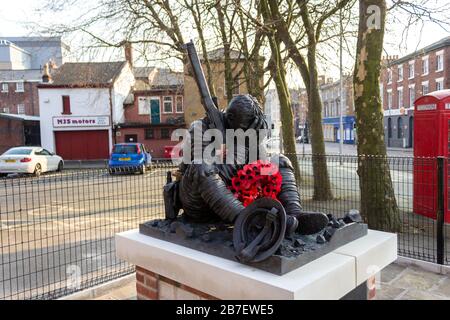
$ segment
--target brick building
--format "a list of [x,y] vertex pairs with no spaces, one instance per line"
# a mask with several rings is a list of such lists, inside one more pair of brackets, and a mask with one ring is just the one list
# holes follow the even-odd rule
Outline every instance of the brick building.
[[65,61],[70,49],[63,43],[59,37],[0,37],[0,129],[1,135],[0,154],[11,147],[19,145],[40,145],[39,114],[38,91],[37,87],[41,79],[42,66],[50,61],[53,67],[61,65]]
[[310,141],[309,137],[309,133],[308,126],[309,128],[308,113],[308,97],[306,89],[300,88],[297,92],[297,99],[294,104],[294,100],[293,99],[294,113],[294,119],[296,130],[296,137],[305,137],[307,138],[306,142]]
[[173,72],[168,69],[149,67],[134,67],[134,73],[136,81],[134,86],[133,93],[125,102],[125,113],[124,122],[117,125],[116,142],[139,142],[144,143],[154,158],[165,158],[164,151],[165,147],[172,146],[178,143],[177,141],[172,141],[171,136],[174,129],[186,127],[184,116],[184,99],[183,72]]
[[[184,92],[189,93],[184,96],[184,103],[186,106],[185,119],[188,126],[194,121],[204,117],[205,112],[201,103],[201,100],[195,80],[188,73],[187,64],[184,67]],[[209,59],[213,76],[213,83],[218,103],[221,108],[225,108],[228,104],[225,87],[225,81],[224,52],[223,48],[219,48],[208,52],[208,59]],[[244,77],[242,72],[244,57],[238,50],[231,50],[231,67],[233,75],[236,79],[236,82],[233,86],[233,94],[235,95],[248,93],[248,91]],[[260,85],[262,86],[264,81],[264,77],[260,77]],[[205,65],[202,66],[206,77],[206,69]],[[264,59],[263,57],[258,58],[263,63]],[[202,57],[199,55],[200,61],[202,61]],[[263,105],[264,102],[259,102]]]
[[414,101],[420,97],[430,92],[437,91],[450,88],[450,36],[433,44],[401,58],[395,57],[387,57],[384,61],[380,86],[382,95],[384,114],[385,139],[388,147],[402,147],[407,148],[413,146],[414,117]]
[[[340,109],[342,104],[340,90],[340,80],[336,81],[330,78],[325,81],[325,77],[321,76],[319,80],[320,86],[320,90],[323,106],[322,116],[323,118],[323,124],[324,140],[330,142],[340,142]],[[344,143],[347,144],[355,144],[356,138],[356,131],[353,92],[353,82],[351,76],[344,76],[344,100],[345,106],[342,111],[343,117]]]
[[[307,119],[308,109],[307,111],[308,102],[306,90],[302,88],[298,89],[290,88],[289,92],[291,100],[291,107],[293,112],[295,131],[296,137],[301,136],[307,125]],[[280,137],[280,132],[282,125],[280,118],[280,105],[276,89],[268,89],[265,94],[264,112],[270,129],[269,137]]]

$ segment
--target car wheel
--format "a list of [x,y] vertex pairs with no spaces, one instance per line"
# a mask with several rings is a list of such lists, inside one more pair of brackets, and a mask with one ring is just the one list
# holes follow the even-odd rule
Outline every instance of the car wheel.
[[146,170],[146,168],[145,164],[140,167],[140,172],[141,174],[145,174]]
[[9,175],[6,173],[0,173],[0,178],[2,177],[6,177]]
[[36,177],[40,177],[41,173],[42,173],[42,169],[40,164],[38,164],[40,163],[36,164],[34,172],[34,174]]
[[57,172],[61,172],[63,169],[63,163],[61,160],[58,165]]

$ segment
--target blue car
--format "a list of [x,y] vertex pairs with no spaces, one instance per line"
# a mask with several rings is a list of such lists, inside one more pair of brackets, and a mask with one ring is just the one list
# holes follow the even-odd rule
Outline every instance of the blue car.
[[151,162],[151,155],[146,149],[144,145],[140,143],[122,143],[114,145],[113,150],[110,157],[108,168],[109,173],[112,174],[116,172],[139,172],[143,174],[150,168]]

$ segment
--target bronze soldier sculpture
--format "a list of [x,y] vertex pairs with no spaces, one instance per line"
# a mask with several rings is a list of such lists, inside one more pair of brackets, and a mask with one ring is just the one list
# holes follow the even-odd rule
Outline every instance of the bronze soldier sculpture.
[[[245,202],[246,207],[231,190],[233,180],[243,172],[242,168],[250,162],[249,151],[255,142],[245,141],[242,147],[237,149],[235,139],[229,147],[234,146],[231,157],[234,161],[218,162],[195,159],[196,152],[203,152],[210,143],[203,140],[199,143],[197,133],[204,134],[209,129],[217,129],[221,134],[221,139],[225,139],[227,130],[234,132],[239,129],[249,132],[265,130],[267,126],[261,106],[255,98],[249,95],[238,95],[231,100],[225,111],[220,111],[215,100],[211,96],[194,46],[191,40],[185,47],[207,116],[193,123],[189,131],[191,139],[189,151],[193,160],[180,163],[176,181],[172,181],[172,173],[168,172],[168,183],[164,186],[165,220],[153,220],[139,226],[141,232],[164,240],[168,239],[186,246],[245,263],[255,265],[262,269],[279,274],[283,274],[313,260],[337,247],[367,234],[367,225],[362,224],[361,216],[355,211],[340,219],[318,212],[307,212],[302,209],[301,203],[292,165],[285,155],[277,155],[277,178],[276,196],[264,194]],[[263,142],[259,136],[255,145],[258,150],[265,151]],[[259,160],[274,162],[272,157]],[[215,141],[222,145],[223,141]],[[182,209],[183,215],[178,217]],[[223,149],[215,153],[220,154]]]
[[[206,221],[214,215],[227,222],[234,223],[241,212],[245,209],[243,205],[228,188],[231,184],[231,179],[243,165],[235,164],[184,164],[180,166],[181,176],[179,195],[184,214],[194,221]],[[328,217],[322,213],[303,211],[300,202],[300,198],[296,184],[292,165],[287,157],[280,155],[279,162],[279,169],[282,176],[282,187],[278,197],[287,214],[287,222],[286,234],[288,235],[296,230],[303,234],[313,234],[318,232],[328,225]],[[255,98],[249,95],[241,95],[234,97],[227,108],[225,113],[220,113],[225,129],[241,129],[246,130],[250,128],[257,130],[268,128],[260,105]],[[207,115],[205,118],[194,122],[189,130],[192,137],[196,128],[201,129],[203,133],[210,128],[210,120]]]
[[[231,224],[236,222],[237,218],[245,212],[246,208],[233,194],[229,189],[232,179],[243,166],[242,164],[219,164],[215,163],[209,164],[203,161],[199,163],[181,163],[180,168],[181,178],[176,187],[176,192],[172,192],[172,196],[165,195],[166,203],[175,203],[168,206],[169,217],[175,218],[179,209],[183,209],[184,216],[191,221],[200,222],[207,222],[215,218]],[[239,95],[233,98],[224,112],[220,112],[210,94],[194,45],[191,41],[186,46],[187,52],[206,112],[206,117],[193,123],[189,131],[191,137],[195,137],[194,130],[199,130],[203,133],[209,129],[217,129],[225,136],[225,130],[230,129],[255,130],[268,129],[261,107],[256,99],[249,95]],[[303,211],[300,202],[300,198],[297,188],[292,165],[287,157],[279,155],[279,168],[282,178],[281,190],[277,197],[281,204],[277,212],[284,215],[282,225],[277,229],[279,241],[285,236],[289,236],[296,231],[303,234],[314,234],[325,228],[329,222],[328,217],[323,213]],[[278,205],[270,201],[265,201],[269,210]],[[191,153],[195,150],[194,138],[191,142]],[[202,142],[202,151],[209,143]],[[265,147],[258,141],[258,148]],[[177,199],[173,199],[173,194],[176,194]],[[247,153],[244,160],[248,161]],[[281,229],[285,232],[280,234]]]

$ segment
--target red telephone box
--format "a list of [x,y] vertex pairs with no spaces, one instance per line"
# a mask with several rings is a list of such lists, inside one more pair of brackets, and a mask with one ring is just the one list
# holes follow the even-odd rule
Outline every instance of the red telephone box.
[[[414,209],[414,213],[436,219],[437,201],[437,164],[436,157],[450,158],[450,90],[443,90],[430,93],[416,100],[415,104],[414,123],[414,168],[413,172],[414,184],[414,198],[413,203]],[[448,207],[450,192],[447,191],[444,200],[445,221],[450,224],[450,212]],[[444,171],[448,178],[444,180],[444,190],[448,190],[449,175],[447,162],[446,160]]]

